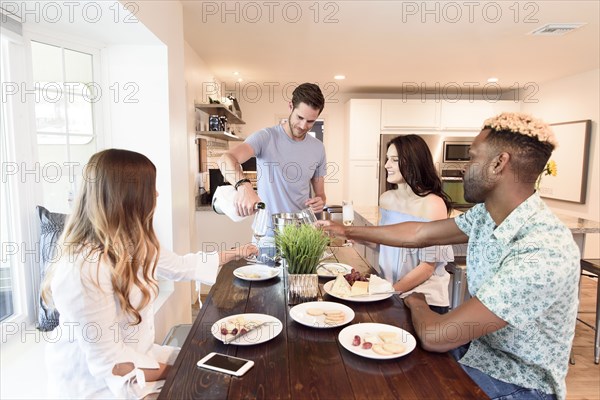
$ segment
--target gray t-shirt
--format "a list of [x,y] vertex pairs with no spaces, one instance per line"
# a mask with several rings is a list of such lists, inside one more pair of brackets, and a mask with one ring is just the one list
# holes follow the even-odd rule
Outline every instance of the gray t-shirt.
[[257,185],[259,197],[265,202],[270,213],[295,212],[306,208],[304,202],[310,198],[310,182],[313,177],[326,176],[326,157],[323,143],[317,139],[307,134],[303,141],[293,141],[285,132],[281,124],[255,132],[244,141],[253,148],[257,161]]

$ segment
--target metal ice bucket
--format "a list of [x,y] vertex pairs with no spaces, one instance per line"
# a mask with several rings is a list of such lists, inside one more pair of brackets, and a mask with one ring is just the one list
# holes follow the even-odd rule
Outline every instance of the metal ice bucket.
[[277,213],[272,215],[273,228],[276,233],[278,232],[282,233],[286,225],[298,225],[305,222],[304,215],[300,212],[293,213]]

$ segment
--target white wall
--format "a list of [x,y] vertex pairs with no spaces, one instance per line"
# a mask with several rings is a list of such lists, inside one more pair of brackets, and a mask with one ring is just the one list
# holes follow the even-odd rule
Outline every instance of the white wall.
[[167,49],[163,44],[155,46],[109,46],[101,52],[106,70],[106,87],[119,88],[118,92],[103,90],[109,97],[105,103],[108,119],[105,124],[108,133],[107,142],[108,147],[121,148],[139,152],[147,156],[157,166],[157,189],[160,194],[154,220],[156,231],[162,244],[170,248],[173,242],[171,209],[172,205],[170,172],[171,168],[171,156],[163,149],[168,148],[170,128],[169,122],[168,78]]
[[[592,119],[592,132],[591,137],[586,200],[585,204],[581,204],[549,199],[545,200],[554,211],[596,221],[600,221],[600,168],[599,164],[600,152],[600,146],[598,125],[600,120],[599,90],[600,86],[600,70],[596,69],[586,72],[545,83],[539,85],[539,90],[535,97],[540,101],[536,103],[523,103],[522,110],[544,120],[549,123],[556,123],[588,119]],[[586,236],[586,244],[584,256],[590,258],[598,258],[600,253],[600,243],[599,235],[595,234]],[[558,172],[560,175],[560,165],[558,165]]]
[[[186,112],[188,136],[191,140],[189,148],[190,170],[189,180],[190,188],[196,191],[195,178],[198,173],[198,150],[194,140],[197,121],[197,116],[202,114],[196,112],[194,104],[199,104],[208,103],[208,98],[207,91],[213,87],[214,77],[212,73],[206,66],[203,60],[198,56],[186,41],[184,49],[184,73],[186,89]],[[212,229],[210,226],[201,223],[200,225],[195,225],[192,234],[192,241],[191,250],[198,251],[202,249],[201,238],[199,235],[198,229],[205,231]],[[196,221],[197,217],[195,215],[191,221]]]
[[[190,145],[193,141],[189,134],[186,113],[186,92],[184,74],[184,52],[185,44],[183,36],[183,15],[182,4],[178,1],[138,2],[139,10],[136,15],[142,23],[156,35],[167,47],[168,91],[164,96],[168,99],[169,131],[162,151],[165,157],[170,157],[170,167],[166,179],[170,181],[169,195],[171,199],[170,208],[171,212],[172,248],[175,252],[182,254],[191,251],[194,223],[194,196],[193,187],[190,183],[193,176],[189,154]],[[171,327],[178,324],[191,322],[190,283],[174,283],[174,292],[155,315],[156,325],[156,339],[159,343]]]

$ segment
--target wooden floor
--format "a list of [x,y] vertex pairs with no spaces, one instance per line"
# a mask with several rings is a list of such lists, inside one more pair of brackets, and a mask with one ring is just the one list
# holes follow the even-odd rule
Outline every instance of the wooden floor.
[[[575,360],[575,365],[570,365],[567,379],[567,400],[600,400],[600,366],[594,363],[594,331],[590,328],[578,321],[576,328],[576,332],[573,347],[573,352]],[[584,320],[593,325],[595,324],[596,290],[598,280],[594,278],[590,278],[583,276],[581,282],[581,288],[579,314],[579,318]],[[193,306],[194,319],[198,312],[198,305]]]
[[[590,328],[578,321],[576,327],[576,331],[573,346],[573,352],[575,360],[575,365],[570,365],[567,380],[567,399],[572,400],[591,399],[600,400],[600,366],[594,363],[594,331]],[[579,312],[579,318],[593,325],[595,324],[596,297],[596,290],[599,279],[582,276],[581,287]]]

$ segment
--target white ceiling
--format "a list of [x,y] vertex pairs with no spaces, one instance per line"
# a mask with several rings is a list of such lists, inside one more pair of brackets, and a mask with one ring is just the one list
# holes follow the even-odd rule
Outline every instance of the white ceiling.
[[[333,80],[335,74],[346,74],[346,80],[337,82],[340,92],[393,92],[414,84],[431,88],[474,87],[476,81],[482,87],[490,76],[498,77],[503,88],[536,84],[598,68],[600,56],[599,1],[513,1],[488,2],[408,1],[258,1],[254,2],[238,1],[183,1],[185,39],[221,81],[231,84],[234,80],[233,71],[240,71],[245,86],[253,82],[262,85],[312,81],[322,85]],[[548,23],[587,23],[582,28],[562,36],[533,36],[528,33]]]

